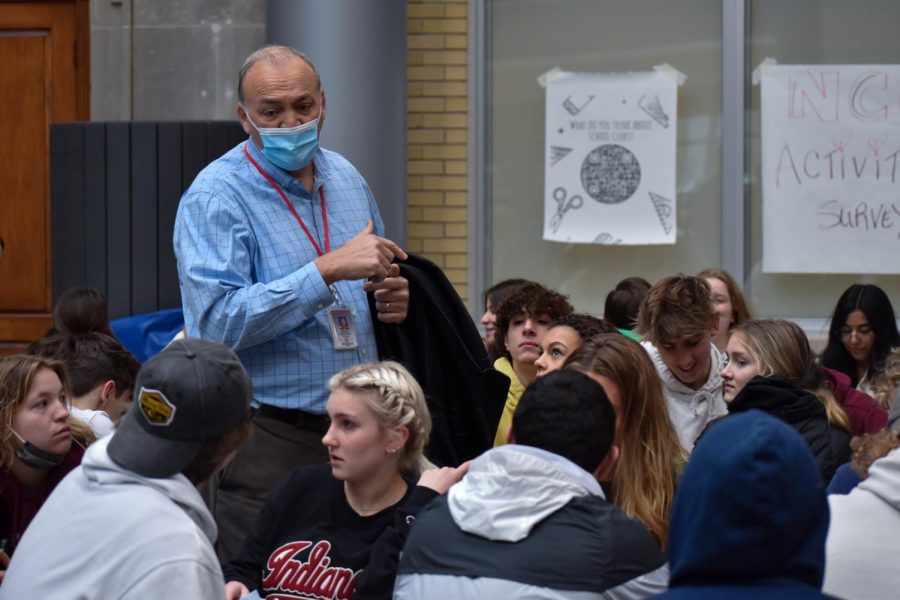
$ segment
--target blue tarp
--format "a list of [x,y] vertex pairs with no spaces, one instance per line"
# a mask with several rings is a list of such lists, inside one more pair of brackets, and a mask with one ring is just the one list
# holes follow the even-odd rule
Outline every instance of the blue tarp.
[[180,332],[184,325],[183,312],[181,308],[176,308],[112,320],[110,324],[113,333],[122,343],[139,361],[144,362],[165,347]]

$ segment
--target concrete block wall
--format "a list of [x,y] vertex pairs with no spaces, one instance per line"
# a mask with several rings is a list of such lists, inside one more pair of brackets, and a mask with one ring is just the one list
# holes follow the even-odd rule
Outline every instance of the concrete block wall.
[[91,0],[91,118],[95,121],[126,120],[184,120],[235,119],[237,73],[245,57],[265,42],[265,0],[193,0],[185,1]]
[[467,208],[469,199],[467,184],[467,93],[467,28],[468,0],[407,0],[408,86],[408,142],[407,150],[408,172],[408,249],[423,254],[442,267],[462,298],[467,298],[468,229]]

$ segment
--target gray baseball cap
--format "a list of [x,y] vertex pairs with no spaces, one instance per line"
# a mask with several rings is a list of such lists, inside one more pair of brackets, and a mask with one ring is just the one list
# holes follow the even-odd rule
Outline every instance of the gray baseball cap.
[[229,347],[217,342],[190,338],[176,341],[146,362],[139,371],[135,384],[133,406],[109,442],[108,453],[114,462],[144,477],[159,478],[172,477],[188,466],[206,442],[235,428],[248,413],[252,395],[252,386],[248,375],[235,353]]

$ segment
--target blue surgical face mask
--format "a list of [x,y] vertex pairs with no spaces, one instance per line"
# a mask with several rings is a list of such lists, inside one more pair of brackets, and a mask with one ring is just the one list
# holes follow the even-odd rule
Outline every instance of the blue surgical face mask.
[[319,118],[291,128],[260,128],[249,118],[249,112],[245,109],[248,120],[259,133],[263,144],[262,152],[267,159],[277,166],[288,171],[296,171],[306,166],[312,159],[319,146],[318,133],[318,126]]

